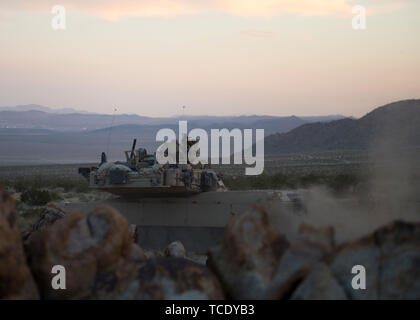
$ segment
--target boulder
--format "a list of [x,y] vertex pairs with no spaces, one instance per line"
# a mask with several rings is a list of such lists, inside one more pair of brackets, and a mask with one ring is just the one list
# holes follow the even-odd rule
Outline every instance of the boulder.
[[0,188],[0,299],[38,299],[39,295],[33,278],[27,263],[20,231],[17,224],[16,215],[15,204],[14,200],[7,192]]
[[[33,234],[27,245],[30,266],[40,289],[42,297],[48,299],[75,299],[89,296],[97,275],[114,269],[119,265],[132,258],[145,258],[140,248],[132,242],[128,222],[124,217],[112,208],[104,206],[95,209],[86,215],[80,212],[69,213],[49,227]],[[66,273],[66,290],[52,290],[51,281],[54,276],[51,272],[54,265],[64,266]]]
[[209,251],[208,265],[217,275],[221,281],[229,297],[235,299],[261,299],[265,297],[278,263],[285,251],[289,247],[289,243],[286,238],[271,227],[269,223],[268,215],[262,207],[255,206],[249,211],[232,217],[225,229],[224,237],[222,245]]
[[210,250],[208,264],[217,274],[230,298],[237,299],[289,299],[296,288],[310,272],[313,266],[327,257],[335,250],[334,229],[330,227],[314,227],[301,223],[296,240],[291,245],[284,236],[271,227],[268,221],[268,215],[262,207],[255,207],[250,211],[233,217],[226,228],[223,243],[220,247]]
[[211,273],[209,269],[201,265],[186,259],[168,257],[161,257],[161,258],[133,260],[128,263],[119,265],[116,269],[101,274],[96,278],[94,288],[92,292],[91,298],[98,299],[125,299],[148,300],[164,300],[215,299],[219,300],[225,298],[221,285],[215,275]]
[[303,223],[299,227],[297,239],[285,252],[279,262],[273,275],[271,283],[264,298],[271,299],[284,299],[289,297],[298,284],[311,270],[314,265],[325,258],[333,252],[335,248],[334,230],[331,226],[317,228]]
[[169,244],[165,250],[165,256],[170,257],[185,258],[186,256],[186,251],[184,245],[179,241],[175,241],[170,244]]
[[[354,242],[342,245],[332,257],[330,266],[333,274],[344,289],[348,297],[352,299],[420,299],[420,223],[408,223],[400,221],[396,221],[377,230],[372,234]],[[364,267],[366,271],[366,289],[354,290],[351,284],[354,276],[351,272],[354,265],[360,265]]]
[[347,298],[345,293],[342,287],[338,283],[336,279],[332,274],[330,268],[324,262],[319,262],[314,265],[309,273],[299,285],[293,293],[291,297],[292,300],[346,300]]

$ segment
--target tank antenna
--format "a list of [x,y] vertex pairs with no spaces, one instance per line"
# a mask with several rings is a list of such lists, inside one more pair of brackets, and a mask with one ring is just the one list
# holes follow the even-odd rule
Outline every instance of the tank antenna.
[[114,123],[115,118],[115,114],[117,110],[117,109],[118,108],[114,107],[111,123],[111,124],[109,128],[108,137],[107,146],[107,150],[106,154],[108,157],[109,153],[109,150],[111,135],[112,128]]

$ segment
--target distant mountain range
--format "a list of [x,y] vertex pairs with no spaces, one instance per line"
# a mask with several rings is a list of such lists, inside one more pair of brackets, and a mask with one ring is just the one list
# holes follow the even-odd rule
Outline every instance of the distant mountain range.
[[88,114],[89,112],[67,108],[56,109],[40,105],[34,104],[31,104],[27,105],[21,105],[10,107],[0,107],[0,112],[3,111],[13,111],[17,112],[34,111],[40,111],[48,113],[62,114],[79,113],[84,114]]
[[[136,115],[116,115],[114,120],[111,115],[73,113],[65,114],[58,114],[35,110],[24,111],[0,111],[0,165],[23,164],[92,162],[97,160],[102,151],[107,151],[110,160],[117,160],[123,158],[123,152],[131,147],[132,139],[137,138],[138,147],[142,146],[153,152],[159,144],[155,139],[157,131],[162,128],[170,128],[177,131],[179,117],[153,118]],[[406,147],[420,147],[419,125],[420,121],[420,100],[404,100],[377,108],[360,119],[344,118],[338,116],[303,119],[299,117],[244,116],[230,117],[196,116],[182,117],[188,120],[188,129],[201,128],[208,130],[215,128],[265,129],[265,154],[301,153],[344,150],[366,150],[374,145]],[[338,117],[342,119],[331,120]]]
[[276,133],[265,138],[265,150],[266,154],[300,153],[339,150],[361,150],[380,145],[384,147],[388,146],[399,147],[420,147],[420,100],[405,100],[396,102],[377,108],[360,119],[342,119],[325,123],[320,122],[307,124],[298,127],[286,133]]
[[[176,125],[181,118],[189,121],[191,126],[202,128],[218,128],[222,127],[231,128],[259,128],[266,129],[266,134],[270,134],[278,132],[286,132],[303,124],[316,121],[329,121],[339,119],[345,117],[338,115],[332,116],[310,117],[301,118],[293,116],[287,117],[259,116],[254,115],[248,116],[227,116],[223,117],[211,116],[160,117],[155,118],[142,116],[135,114],[121,114],[111,115],[81,112],[73,109],[54,109],[38,105],[23,105],[25,106],[7,107],[0,107],[0,128],[39,129],[45,129],[57,131],[92,131],[112,127],[119,127],[128,125],[137,131],[145,126],[158,126],[162,127]],[[139,125],[135,129],[133,125]]]
[[293,116],[287,117],[259,116],[255,115],[245,116],[203,116],[145,117],[134,114],[130,115],[124,114],[108,115],[104,114],[84,113],[71,109],[63,109],[59,110],[37,105],[20,106],[0,108],[0,165],[37,163],[60,163],[89,162],[97,160],[101,152],[106,151],[110,159],[122,159],[123,151],[130,148],[133,139],[137,138],[139,146],[145,147],[150,151],[154,151],[160,143],[156,142],[156,134],[159,129],[168,128],[178,130],[178,120],[188,120],[188,129],[202,128],[208,131],[213,128],[264,129],[267,136],[277,132],[286,132],[304,124],[315,121],[330,121],[344,116],[334,116],[308,117],[302,118]]

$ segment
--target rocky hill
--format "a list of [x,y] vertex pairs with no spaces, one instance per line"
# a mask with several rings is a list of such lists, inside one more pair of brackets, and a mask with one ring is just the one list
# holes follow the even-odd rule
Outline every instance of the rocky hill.
[[279,133],[268,136],[265,140],[265,154],[297,153],[306,152],[315,152],[337,150],[359,150],[367,149],[373,146],[390,144],[401,147],[420,147],[420,133],[418,132],[420,120],[420,100],[405,100],[396,102],[377,108],[359,119],[344,119],[323,123],[319,122],[315,123],[305,124],[286,133]]

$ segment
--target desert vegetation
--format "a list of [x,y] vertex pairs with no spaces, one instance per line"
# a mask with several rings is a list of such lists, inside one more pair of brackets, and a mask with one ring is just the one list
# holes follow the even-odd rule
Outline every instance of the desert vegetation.
[[233,190],[254,190],[258,189],[262,190],[267,189],[290,189],[307,188],[315,186],[325,186],[336,194],[342,194],[346,192],[354,192],[360,190],[364,185],[366,181],[366,178],[360,175],[354,174],[344,174],[326,175],[314,174],[298,175],[277,173],[272,175],[264,174],[257,176],[224,176],[223,180],[228,189]]
[[28,231],[33,223],[38,220],[45,206],[51,203],[55,203],[72,200],[79,201],[88,200],[94,196],[89,197],[90,194],[87,182],[84,178],[76,176],[71,177],[65,176],[62,177],[58,176],[40,175],[30,175],[11,177],[0,177],[0,186],[4,188],[12,194],[16,202],[17,216],[17,221],[19,226],[24,233]]
[[37,175],[33,176],[25,176],[13,178],[0,178],[0,185],[7,188],[12,188],[14,191],[22,193],[27,192],[30,190],[54,189],[58,188],[61,189],[65,192],[73,191],[78,192],[86,192],[88,189],[88,185],[86,180],[82,177],[64,177],[41,175]]

